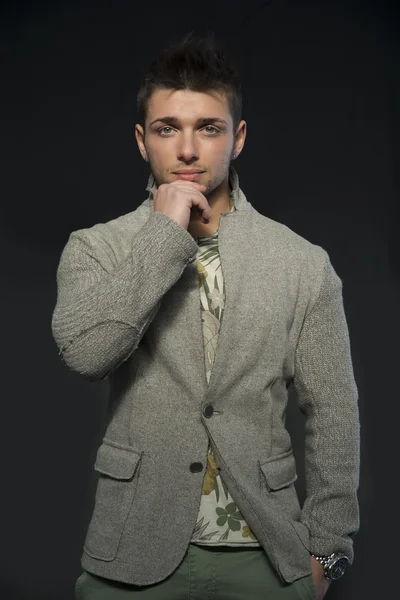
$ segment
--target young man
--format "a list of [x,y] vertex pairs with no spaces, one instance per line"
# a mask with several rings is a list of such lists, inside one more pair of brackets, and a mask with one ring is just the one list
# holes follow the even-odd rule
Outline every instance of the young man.
[[[211,37],[188,36],[180,43],[167,48],[153,63],[139,90],[138,107],[143,125],[136,124],[135,134],[140,153],[150,166],[149,197],[135,210],[109,222],[73,232],[64,248],[57,273],[58,296],[51,327],[65,365],[92,381],[110,378],[108,423],[94,466],[99,475],[92,517],[88,527],[81,562],[83,571],[75,585],[78,600],[116,600],[140,594],[149,600],[202,600],[323,599],[332,580],[340,577],[354,558],[352,537],[358,530],[359,426],[357,389],[353,373],[349,338],[342,297],[342,284],[325,250],[255,210],[239,186],[238,176],[230,162],[242,152],[246,136],[246,122],[241,119],[241,93],[237,73]],[[295,488],[296,462],[284,419],[291,381],[306,419],[305,435],[306,499],[301,508]]]

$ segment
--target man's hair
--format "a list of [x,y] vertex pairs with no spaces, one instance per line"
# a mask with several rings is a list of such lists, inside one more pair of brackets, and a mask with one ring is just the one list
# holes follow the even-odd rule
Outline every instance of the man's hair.
[[141,80],[139,91],[137,95],[137,110],[144,129],[148,107],[148,102],[153,92],[160,89],[189,90],[202,93],[218,92],[226,95],[233,122],[233,132],[235,133],[241,119],[242,107],[242,91],[238,71],[231,57],[227,58],[227,54],[222,44],[214,39],[213,32],[208,32],[204,35],[194,35],[192,30],[182,40],[173,42],[170,46],[165,48],[154,60]]

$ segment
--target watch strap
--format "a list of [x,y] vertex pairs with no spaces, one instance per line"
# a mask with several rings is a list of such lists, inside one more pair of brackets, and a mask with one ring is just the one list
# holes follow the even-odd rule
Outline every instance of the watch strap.
[[[334,578],[331,577],[331,567],[338,561],[335,559],[345,558],[348,564],[348,557],[343,553],[336,553],[334,552],[327,556],[311,554],[324,568],[325,577],[330,581]],[[344,574],[344,570],[339,576],[339,577]]]

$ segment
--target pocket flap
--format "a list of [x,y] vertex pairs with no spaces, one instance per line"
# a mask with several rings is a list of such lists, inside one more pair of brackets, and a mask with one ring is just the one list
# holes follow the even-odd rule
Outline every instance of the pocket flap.
[[290,451],[282,454],[270,457],[267,461],[260,463],[260,467],[266,479],[267,485],[270,490],[278,490],[291,484],[297,479],[296,464],[292,448]]
[[132,478],[135,472],[136,467],[143,453],[139,453],[134,449],[118,447],[106,442],[103,442],[98,449],[94,466],[95,470],[116,479],[121,479],[123,480]]

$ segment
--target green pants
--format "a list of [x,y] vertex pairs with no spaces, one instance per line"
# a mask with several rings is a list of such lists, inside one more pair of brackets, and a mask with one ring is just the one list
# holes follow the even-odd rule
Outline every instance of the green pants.
[[207,547],[190,544],[181,564],[165,579],[160,582],[146,586],[131,585],[102,578],[85,571],[79,577],[75,586],[76,600],[133,600],[138,593],[141,600],[316,600],[316,589],[311,575],[302,578],[290,584],[283,583],[275,571],[262,547],[241,547],[215,546]]

